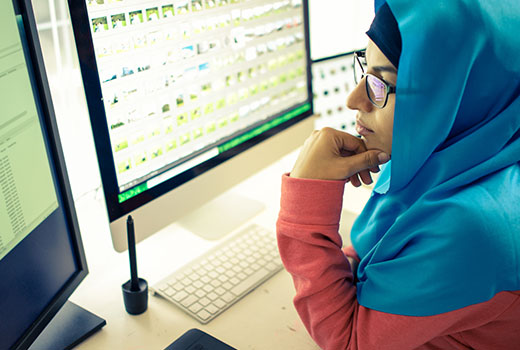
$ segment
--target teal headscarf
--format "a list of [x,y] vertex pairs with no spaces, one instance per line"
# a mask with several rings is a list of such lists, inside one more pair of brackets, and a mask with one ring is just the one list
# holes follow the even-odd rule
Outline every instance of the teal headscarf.
[[489,300],[500,291],[520,290],[520,37],[520,2],[516,0],[386,0],[399,25],[403,44],[398,73],[391,161],[384,167],[370,199],[354,225],[351,236],[353,244],[361,259],[358,269],[357,297],[360,304],[371,309],[400,315],[427,316],[446,312]]

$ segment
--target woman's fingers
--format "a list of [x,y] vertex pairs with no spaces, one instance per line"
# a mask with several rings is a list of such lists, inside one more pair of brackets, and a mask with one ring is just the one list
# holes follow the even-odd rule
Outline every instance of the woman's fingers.
[[306,140],[291,173],[291,177],[302,178],[332,180],[340,180],[350,178],[353,185],[357,187],[361,185],[361,181],[366,184],[372,183],[370,172],[375,172],[379,171],[379,165],[385,163],[389,157],[386,160],[379,157],[384,153],[379,150],[367,150],[366,146],[362,140],[349,134],[330,128],[325,128],[318,131],[314,131],[310,137]]
[[360,172],[359,175],[363,183],[367,185],[371,184],[373,182],[369,171],[368,170],[364,170]]
[[355,174],[351,176],[350,179],[351,184],[355,187],[359,187],[361,186],[361,182],[357,174]]

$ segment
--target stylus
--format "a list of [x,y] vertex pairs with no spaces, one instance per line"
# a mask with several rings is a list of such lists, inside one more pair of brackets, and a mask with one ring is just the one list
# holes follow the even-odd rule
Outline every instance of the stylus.
[[139,291],[139,283],[137,270],[136,255],[134,224],[134,222],[131,215],[129,215],[127,221],[127,225],[128,247],[130,264],[131,282],[131,291]]

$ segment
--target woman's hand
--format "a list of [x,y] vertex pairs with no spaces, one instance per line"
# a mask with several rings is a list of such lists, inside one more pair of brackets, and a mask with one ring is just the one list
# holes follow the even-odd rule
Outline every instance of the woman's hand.
[[389,156],[385,153],[379,150],[367,150],[365,144],[361,139],[347,133],[330,128],[325,128],[321,130],[315,130],[305,142],[292,171],[289,176],[296,178],[300,178],[330,180],[343,180],[348,179],[354,186],[358,187],[361,185],[360,178],[366,184],[372,183],[370,172],[379,172],[379,165],[388,162]]

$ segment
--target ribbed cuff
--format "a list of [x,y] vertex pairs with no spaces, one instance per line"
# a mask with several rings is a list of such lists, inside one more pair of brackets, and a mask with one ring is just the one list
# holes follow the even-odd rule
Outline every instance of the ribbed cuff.
[[279,219],[286,222],[310,225],[337,225],[340,221],[344,188],[346,181],[340,181],[322,180],[291,178],[288,174],[284,174],[282,178],[281,201]]

